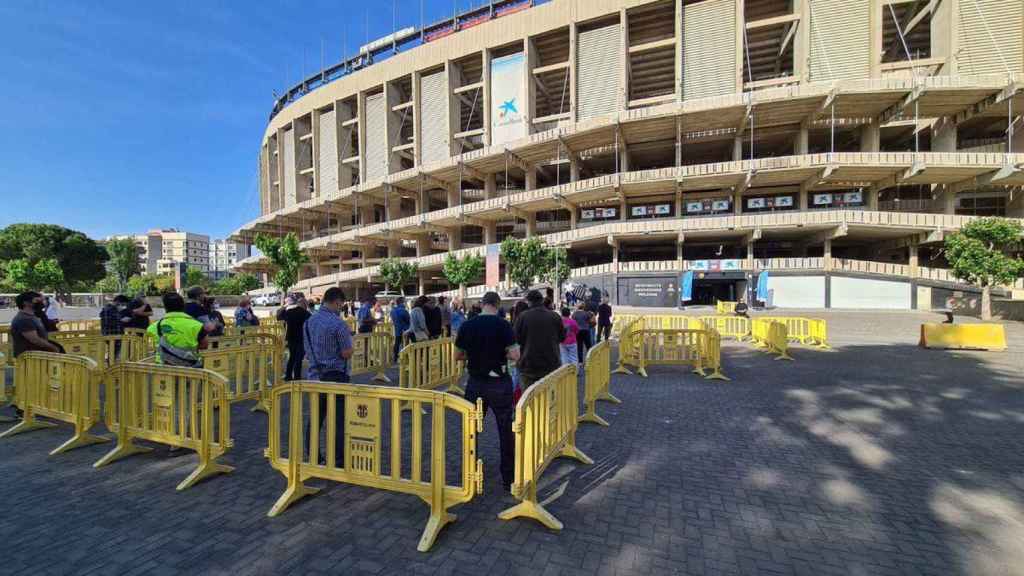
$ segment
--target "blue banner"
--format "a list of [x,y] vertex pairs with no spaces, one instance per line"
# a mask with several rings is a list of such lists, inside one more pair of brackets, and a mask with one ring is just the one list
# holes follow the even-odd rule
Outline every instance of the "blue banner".
[[766,271],[762,271],[758,276],[756,295],[756,300],[767,303],[768,299],[768,285],[769,273]]
[[687,271],[681,276],[680,285],[680,301],[685,302],[692,300],[693,284],[693,271]]

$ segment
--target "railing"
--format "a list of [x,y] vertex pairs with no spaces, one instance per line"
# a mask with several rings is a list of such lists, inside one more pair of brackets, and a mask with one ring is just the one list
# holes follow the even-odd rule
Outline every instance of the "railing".
[[[257,401],[251,410],[268,412],[269,391],[273,385],[279,384],[284,366],[282,348],[275,343],[277,337],[268,337],[275,340],[259,342],[251,340],[247,343],[236,346],[220,346],[202,351],[201,356],[204,368],[220,375],[226,380],[226,400],[230,403],[251,400]],[[220,398],[215,396],[214,401],[219,402]],[[215,387],[214,392],[220,391]]]
[[152,346],[148,341],[148,337],[141,335],[138,330],[128,331],[121,335],[102,336],[98,331],[88,330],[84,331],[60,331],[49,334],[49,339],[63,346],[65,353],[91,358],[100,367],[105,368],[120,362],[134,362],[142,359],[152,350]]
[[100,374],[94,361],[86,357],[45,352],[24,352],[16,359],[15,378],[17,382],[16,403],[24,412],[22,421],[0,434],[0,438],[10,437],[24,432],[55,427],[53,423],[37,420],[37,415],[73,424],[75,429],[73,437],[51,451],[49,455],[55,455],[75,448],[109,441],[108,438],[93,435],[88,432],[99,420],[100,412],[99,386]]
[[134,454],[149,452],[151,448],[134,445],[134,439],[140,439],[195,450],[200,458],[197,468],[176,487],[181,491],[212,475],[230,472],[234,469],[215,461],[233,446],[230,431],[230,415],[226,378],[209,370],[138,363],[125,363],[114,366],[106,374],[106,426],[117,434],[117,446],[93,465],[98,468]]
[[374,380],[388,383],[391,381],[386,374],[387,369],[391,366],[394,352],[394,335],[390,333],[374,331],[375,332],[353,335],[353,353],[349,360],[349,376],[354,376],[366,373],[374,373]]
[[464,369],[463,362],[455,359],[455,351],[454,340],[450,338],[441,338],[407,345],[399,352],[399,388],[434,390],[445,387],[449,393],[464,394],[459,384]]
[[511,487],[512,494],[522,502],[501,512],[498,517],[503,520],[524,517],[535,519],[552,530],[561,530],[563,526],[537,499],[538,480],[554,459],[560,457],[570,457],[586,464],[593,464],[592,460],[576,447],[575,438],[578,422],[578,392],[577,365],[564,365],[532,385],[523,394],[516,406],[513,430],[515,437],[515,461],[514,470],[515,480]]
[[611,377],[611,340],[605,340],[591,348],[587,354],[585,362],[585,378],[584,397],[585,413],[579,417],[579,423],[588,422],[608,426],[608,422],[599,416],[596,411],[596,401],[606,401],[621,405],[621,400],[610,393],[609,389]]
[[829,348],[827,340],[827,322],[822,319],[818,319],[798,317],[759,317],[760,320],[778,322],[784,324],[787,330],[787,340],[793,342],[798,342],[802,344],[809,344],[825,349]]
[[[483,426],[482,400],[474,405],[461,398],[436,391],[302,381],[295,381],[274,389],[266,455],[272,467],[287,477],[287,488],[267,514],[273,518],[296,501],[320,490],[305,486],[305,480],[313,478],[352,484],[418,496],[430,505],[430,517],[419,542],[418,551],[429,550],[443,526],[456,519],[447,510],[452,506],[469,501],[482,491],[483,475],[482,462],[476,458],[476,439]],[[446,414],[452,410],[461,422],[460,450],[454,461],[459,462],[461,473],[457,476],[446,469],[449,446],[446,437]],[[326,428],[325,459],[320,458],[320,434],[309,432]],[[401,404],[411,405],[411,424],[403,426]],[[424,458],[424,441],[429,438],[429,458]],[[412,465],[403,467],[403,454],[408,454]],[[461,480],[457,486],[446,482],[453,477]]]
[[739,341],[741,341],[750,336],[750,321],[748,318],[739,316],[721,316],[704,316],[700,317],[700,321],[709,329],[714,329],[720,336],[733,338]]
[[767,352],[777,354],[776,360],[794,360],[788,353],[788,343],[789,339],[787,331],[786,324],[770,319],[754,319],[751,323],[751,333],[752,341],[756,347],[765,349]]

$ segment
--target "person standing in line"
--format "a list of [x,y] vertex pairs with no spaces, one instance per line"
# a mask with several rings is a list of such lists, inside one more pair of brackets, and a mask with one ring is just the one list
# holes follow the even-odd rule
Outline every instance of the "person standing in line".
[[371,296],[365,296],[362,301],[362,304],[357,313],[356,317],[358,333],[372,333],[377,321],[374,314],[374,306],[377,300]]
[[442,329],[441,336],[453,336],[451,326],[452,308],[446,296],[440,296],[438,299],[438,307],[440,312]]
[[159,363],[171,366],[201,367],[201,359],[199,350],[207,348],[207,333],[203,324],[185,311],[186,305],[180,294],[172,292],[163,295],[162,299],[166,314],[155,324],[150,325],[147,330],[148,334],[158,342],[158,350],[157,359]]
[[577,337],[579,330],[578,324],[571,318],[569,307],[562,307],[561,312],[562,322],[565,327],[566,335],[560,345],[562,365],[571,364],[575,364],[578,362]]
[[223,316],[219,310],[219,305],[214,297],[210,296],[204,296],[203,303],[210,322],[213,326],[213,329],[209,331],[208,335],[212,337],[219,337],[224,335],[224,331],[226,324]]
[[193,286],[188,289],[186,295],[188,299],[184,307],[184,313],[203,324],[204,328],[207,332],[214,332],[216,327],[209,317],[207,309],[204,305],[205,291],[201,286]]
[[430,339],[440,338],[443,333],[443,329],[442,314],[436,299],[430,297],[427,301],[424,311],[427,325],[428,334]]
[[124,333],[124,324],[123,320],[129,301],[127,296],[120,294],[116,296],[102,308],[99,315],[101,334],[105,336],[118,336]]
[[16,295],[15,302],[18,311],[12,320],[9,327],[13,355],[16,359],[23,352],[35,351],[52,352],[57,353],[62,351],[57,344],[48,340],[48,331],[44,322],[38,317],[37,310],[44,310],[44,303],[43,296],[37,292],[29,291]]
[[414,302],[414,306],[410,314],[410,325],[406,332],[410,337],[411,343],[422,342],[429,339],[429,333],[426,318],[426,308],[428,300],[426,296],[419,296]]
[[240,328],[259,325],[259,320],[252,308],[251,300],[248,296],[244,296],[240,301],[238,306],[235,310],[234,314],[236,326]]
[[588,310],[586,302],[579,302],[577,309],[572,315],[572,317],[579,327],[579,332],[577,336],[577,355],[579,359],[585,359],[587,352],[592,345],[592,327],[594,323],[594,314]]
[[134,298],[128,305],[125,311],[126,315],[121,318],[125,328],[131,328],[143,330],[147,330],[150,324],[150,318],[153,313],[151,306],[140,298]]
[[460,297],[455,297],[452,301],[450,317],[450,333],[453,338],[456,337],[458,331],[464,323],[466,319],[466,314],[463,302]]
[[284,381],[298,380],[302,379],[302,367],[305,355],[303,329],[306,322],[310,317],[304,298],[300,297],[285,311],[283,316],[286,327],[285,337],[288,350],[288,359],[285,374]]
[[394,332],[394,349],[393,353],[395,362],[398,361],[400,351],[402,347],[402,340],[403,336],[410,326],[411,321],[410,314],[406,306],[404,297],[398,297],[390,312],[390,317]]
[[499,433],[500,461],[500,471],[504,490],[509,492],[514,476],[514,444],[513,425],[515,404],[512,380],[508,372],[508,361],[518,361],[521,355],[511,325],[497,316],[500,297],[497,292],[487,292],[481,300],[482,309],[480,314],[468,320],[457,330],[455,359],[467,361],[468,378],[466,388],[465,399],[474,404],[478,398],[483,400],[484,414],[489,409],[493,412]]
[[596,342],[599,343],[602,339],[606,340],[610,339],[610,335],[612,326],[612,308],[607,297],[604,297],[601,304],[597,307],[597,316],[598,320],[597,327],[597,337]]
[[[344,295],[339,287],[331,287],[325,292],[320,309],[306,320],[303,328],[305,356],[310,360],[307,375],[310,380],[339,383],[349,382],[349,360],[353,352],[353,338],[348,326],[340,317],[341,306]],[[344,422],[345,406],[344,395],[335,395],[335,418],[336,432],[334,456],[336,467],[344,467]],[[319,414],[321,415],[317,435],[323,426],[327,416],[327,395],[318,395]],[[305,447],[310,446],[310,421],[305,422]]]
[[545,307],[545,299],[542,293],[536,290],[530,290],[526,297],[529,308],[517,317],[514,328],[516,342],[521,346],[521,356],[518,362],[520,387],[525,389],[557,369],[561,364],[560,344],[566,337],[566,330],[559,315]]

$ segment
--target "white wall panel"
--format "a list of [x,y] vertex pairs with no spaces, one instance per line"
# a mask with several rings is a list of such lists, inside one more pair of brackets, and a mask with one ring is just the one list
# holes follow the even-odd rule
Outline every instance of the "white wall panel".
[[825,308],[825,276],[778,276],[769,274],[768,282],[771,304],[776,307],[785,308]]
[[421,77],[421,132],[423,141],[421,147],[422,163],[427,164],[447,160],[450,156],[450,116],[446,94],[448,86],[447,73],[442,69],[441,71]]
[[911,309],[911,286],[909,282],[901,282],[835,276],[831,278],[831,308],[878,309]]
[[578,119],[584,119],[609,114],[618,110],[620,106],[619,97],[621,91],[622,49],[619,23],[609,26],[580,32],[578,36],[577,58],[578,86]]
[[339,162],[337,148],[337,127],[335,110],[331,110],[320,115],[318,140],[319,144],[319,192],[322,196],[330,194],[338,190],[338,168]]
[[963,75],[980,74],[1005,74],[1008,66],[1010,71],[1020,73],[1024,67],[1024,0],[959,0],[959,31],[960,49],[958,55],[958,72]]
[[870,0],[811,0],[809,5],[811,14],[810,23],[810,57],[809,68],[811,81],[828,81],[840,79],[861,79],[870,77],[870,29],[867,24],[870,18]]
[[685,5],[683,16],[683,95],[686,100],[734,93],[738,91],[736,85],[736,0],[708,0]]
[[366,181],[382,178],[388,174],[388,168],[387,163],[388,153],[386,137],[386,103],[383,92],[366,98],[366,165]]
[[296,160],[294,136],[293,129],[289,128],[283,133],[284,143],[283,149],[284,151],[283,187],[284,193],[284,206],[290,206],[296,203]]

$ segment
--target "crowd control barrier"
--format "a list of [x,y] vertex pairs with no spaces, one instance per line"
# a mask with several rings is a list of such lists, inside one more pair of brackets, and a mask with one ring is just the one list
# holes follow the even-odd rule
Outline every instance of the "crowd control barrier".
[[122,363],[107,370],[106,377],[106,426],[117,435],[117,446],[93,465],[98,468],[137,453],[149,452],[151,448],[134,445],[133,440],[138,439],[194,450],[199,454],[199,463],[196,469],[176,487],[178,491],[185,490],[206,477],[232,471],[232,467],[221,464],[215,461],[234,445],[230,432],[230,415],[226,378],[210,370],[137,363]]
[[286,322],[280,321],[263,319],[260,325],[239,327],[235,326],[225,326],[224,333],[224,337],[232,337],[262,335],[270,335],[276,337],[279,343],[283,343],[286,335]]
[[[12,404],[12,400],[13,386],[8,387],[7,370],[7,355],[2,351],[0,351],[0,408],[4,408]],[[7,423],[14,422],[16,419],[6,416],[0,415],[0,423]]]
[[699,318],[706,328],[716,330],[721,336],[732,338],[741,341],[750,336],[750,319],[744,317],[734,316],[704,316]]
[[75,428],[74,436],[49,453],[55,455],[78,447],[110,441],[106,438],[90,434],[89,430],[98,422],[100,415],[99,386],[100,374],[94,361],[86,357],[45,352],[25,352],[17,358],[15,372],[17,387],[17,403],[24,412],[22,421],[0,435],[0,439],[29,431],[55,427],[53,423],[37,420],[37,415],[73,424]]
[[103,335],[98,332],[90,331],[56,332],[49,335],[49,339],[62,345],[66,353],[90,358],[103,369],[119,362],[134,361],[140,360],[152,351],[152,345],[147,342],[149,336],[139,337],[139,331],[134,331],[119,335]]
[[716,313],[720,315],[732,314],[735,313],[737,302],[723,301],[717,301],[716,304]]
[[794,360],[788,353],[788,347],[789,339],[787,325],[774,319],[767,319],[759,318],[752,321],[751,326],[752,340],[756,347],[763,348],[767,351],[778,355],[775,359]]
[[632,320],[622,328],[619,337],[618,365],[612,373],[625,374],[633,374],[626,366],[639,366],[640,360],[640,333],[643,328],[643,318],[638,317]]
[[[272,334],[256,332],[257,333],[237,333],[216,337],[208,337],[206,340],[208,345],[208,349],[221,349],[252,345],[261,345],[272,346],[284,353],[285,351],[282,338]],[[149,345],[155,344],[151,337]]]
[[798,342],[802,344],[808,344],[827,349],[829,347],[827,341],[827,324],[825,320],[799,317],[760,317],[761,319],[783,323],[787,329],[787,337],[790,342]]
[[926,323],[921,326],[920,346],[926,348],[949,349],[964,349],[1002,351],[1006,350],[1007,346],[1004,326],[1000,324],[942,324]]
[[[223,376],[226,381],[227,402],[231,403],[255,399],[256,403],[251,410],[268,412],[269,391],[272,386],[278,383],[284,368],[282,349],[271,341],[264,340],[262,343],[254,341],[243,345],[211,348],[201,351],[202,367]],[[218,388],[214,387],[214,403],[220,401],[216,394]]]
[[644,329],[639,334],[639,340],[640,352],[637,372],[644,377],[648,376],[646,368],[651,365],[692,366],[694,373],[705,377],[702,349],[707,346],[706,340],[708,333],[703,330],[678,330]]
[[[483,406],[480,400],[474,405],[459,397],[435,391],[360,385],[294,381],[272,390],[268,449],[266,454],[272,466],[287,478],[287,487],[267,515],[274,518],[294,502],[319,490],[305,485],[305,480],[315,478],[364,486],[418,496],[430,505],[431,514],[418,545],[419,552],[429,550],[443,526],[457,518],[447,510],[452,506],[469,501],[482,491],[482,461],[476,458],[476,438],[483,426]],[[446,436],[446,417],[450,410],[461,419],[462,438],[458,444],[461,473],[458,477],[445,469],[449,446]],[[319,433],[306,438],[303,406],[308,403],[307,420],[310,430],[326,429],[325,463],[321,464]],[[412,405],[409,428],[404,428],[400,403]],[[342,462],[336,460],[336,442],[342,442]],[[425,460],[424,439],[429,436],[430,450]],[[460,479],[460,485],[446,484],[453,477]],[[428,406],[430,410],[428,419],[421,414]],[[411,462],[403,466],[403,453]],[[320,405],[326,406],[326,414],[321,413]],[[427,480],[424,474],[424,463],[427,467]],[[287,430],[286,446],[282,442]]]
[[622,330],[635,320],[641,319],[642,323],[640,327],[644,329],[702,329],[704,326],[701,318],[676,314],[624,314],[615,316],[612,331],[613,336],[621,338]]
[[79,331],[101,331],[101,321],[98,319],[86,319],[84,320],[60,320],[58,327],[58,331],[62,332]]
[[585,376],[584,397],[585,413],[579,417],[579,423],[588,422],[608,426],[608,422],[596,414],[596,402],[600,400],[621,404],[620,400],[609,392],[611,370],[610,366],[611,356],[611,341],[605,340],[591,348],[586,356],[585,367]]
[[461,395],[465,393],[460,385],[464,362],[456,361],[454,341],[450,337],[409,344],[401,349],[399,356],[399,388],[425,389],[432,390],[447,386],[447,392]]
[[392,365],[394,338],[393,334],[380,332],[358,334],[353,336],[353,353],[349,360],[350,376],[368,373],[375,373],[374,380],[388,383],[392,382],[386,375],[387,369]]
[[556,457],[570,457],[586,464],[593,464],[592,460],[575,446],[575,436],[578,424],[578,398],[577,365],[564,365],[531,386],[525,391],[516,406],[513,428],[515,440],[515,479],[511,487],[512,494],[521,501],[516,505],[501,512],[498,517],[503,520],[524,517],[535,519],[552,530],[561,530],[563,525],[537,501],[538,479]]

